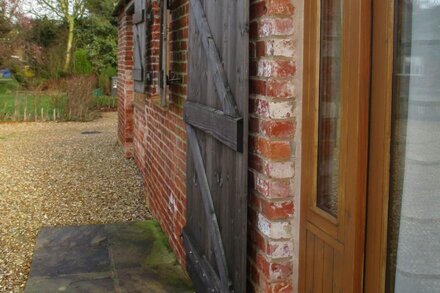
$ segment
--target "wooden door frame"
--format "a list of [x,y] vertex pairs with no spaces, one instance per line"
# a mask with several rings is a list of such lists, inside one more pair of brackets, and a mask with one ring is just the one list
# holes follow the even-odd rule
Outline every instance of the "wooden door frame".
[[342,48],[341,115],[340,172],[338,217],[336,218],[316,208],[317,158],[317,145],[318,129],[317,124],[319,89],[319,61],[319,6],[320,0],[305,1],[304,40],[304,73],[302,161],[300,243],[299,292],[306,292],[306,245],[307,231],[312,231],[330,244],[344,256],[335,259],[335,266],[341,269],[337,287],[344,292],[362,292],[364,265],[365,231],[368,148],[368,137],[371,55],[371,14],[372,0],[343,1]]
[[385,292],[387,256],[387,241],[390,164],[391,158],[392,110],[394,53],[395,33],[395,0],[373,0],[372,64],[371,101],[369,163],[369,169],[367,217],[365,267],[365,282],[364,293]]

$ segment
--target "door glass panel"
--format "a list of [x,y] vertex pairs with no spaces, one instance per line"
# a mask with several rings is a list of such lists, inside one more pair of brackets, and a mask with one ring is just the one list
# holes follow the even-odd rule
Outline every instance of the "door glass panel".
[[339,161],[340,121],[340,90],[341,68],[341,48],[342,44],[341,31],[341,0],[321,0],[320,50],[320,67],[319,90],[319,116],[318,149],[317,192],[317,206],[336,217],[338,210]]
[[440,292],[440,0],[397,0],[396,54],[395,59],[393,112],[392,154],[388,246],[387,292],[409,293]]

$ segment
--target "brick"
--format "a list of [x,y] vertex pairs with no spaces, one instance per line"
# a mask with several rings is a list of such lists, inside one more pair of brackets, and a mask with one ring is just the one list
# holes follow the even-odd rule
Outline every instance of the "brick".
[[282,280],[287,278],[291,276],[292,272],[292,262],[285,262],[283,263],[271,261],[270,259],[266,259],[262,254],[257,254],[256,261],[256,266],[263,274],[268,280],[273,281]]
[[291,16],[293,15],[295,10],[291,0],[269,0],[266,5],[267,9],[267,14],[272,15],[287,15]]
[[269,159],[276,160],[285,160],[290,158],[292,154],[291,153],[291,146],[289,142],[285,141],[273,141],[266,138],[260,137],[254,137],[251,141],[253,149],[259,154]]
[[294,61],[290,60],[263,59],[258,62],[257,67],[257,75],[263,77],[290,77],[294,75],[296,71],[296,67]]
[[287,282],[283,281],[284,282],[279,282],[270,284],[268,287],[266,292],[277,293],[293,293],[294,291],[291,281]]
[[264,42],[259,42],[262,43],[263,49],[260,49],[262,53],[263,54],[258,54],[258,49],[257,52],[257,57],[260,56],[271,56],[288,57],[293,58],[294,56],[295,51],[294,44],[293,40],[289,39],[275,39],[271,40],[268,40]]
[[272,137],[281,138],[286,138],[291,137],[294,135],[295,131],[295,125],[294,121],[290,120],[284,121],[266,120],[262,120],[260,124],[260,127],[262,134]]
[[267,219],[272,220],[288,219],[293,216],[294,208],[294,206],[293,201],[289,200],[290,201],[274,202],[268,201],[262,198],[261,203],[261,212]]
[[275,199],[282,199],[287,198],[293,195],[293,185],[290,179],[277,179],[269,178],[260,174],[255,176],[255,188],[259,193],[268,198]]
[[262,1],[260,2],[259,2],[251,4],[250,11],[250,19],[255,19],[264,15],[268,12],[267,9],[266,5],[266,1]]
[[294,32],[294,24],[292,18],[266,18],[258,22],[257,27],[257,32],[253,32],[259,37],[278,36],[283,36],[292,35]]
[[259,231],[264,235],[270,238],[275,239],[290,239],[292,236],[292,232],[291,225],[290,221],[271,221],[263,216],[261,213],[257,214],[257,226]]
[[267,95],[270,96],[278,98],[290,98],[294,97],[294,94],[295,88],[292,80],[272,80],[274,79],[267,81]]

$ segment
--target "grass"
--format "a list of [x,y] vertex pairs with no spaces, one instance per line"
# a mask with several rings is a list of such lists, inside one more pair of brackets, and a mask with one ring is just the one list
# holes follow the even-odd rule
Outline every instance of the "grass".
[[0,94],[8,94],[15,92],[15,91],[20,89],[20,85],[19,84],[16,80],[12,79],[1,79],[0,77]]
[[65,120],[65,115],[64,111],[67,99],[64,95],[60,94],[37,94],[30,92],[19,92],[17,93],[12,93],[0,94],[0,120],[6,121],[13,120],[17,121],[50,120]]
[[[20,86],[14,79],[0,79],[0,121],[30,121],[65,120],[69,120],[69,113],[66,113],[68,99],[64,93],[41,93],[20,91]],[[114,109],[116,105],[116,97],[101,96],[92,98],[92,110],[107,110]]]
[[116,106],[116,97],[108,96],[100,96],[98,97],[93,97],[93,102],[95,110],[96,109],[114,109]]

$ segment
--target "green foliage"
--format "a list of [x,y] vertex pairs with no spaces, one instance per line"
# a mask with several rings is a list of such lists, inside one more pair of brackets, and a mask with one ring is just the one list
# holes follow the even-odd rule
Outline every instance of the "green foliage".
[[14,79],[0,79],[0,94],[10,94],[15,91],[20,89],[20,86],[18,82]]
[[99,75],[99,87],[103,90],[105,94],[110,95],[111,93],[111,78],[117,74],[117,72],[116,68],[112,67],[105,67],[107,68],[103,69]]
[[79,49],[75,51],[74,56],[73,71],[75,74],[84,75],[90,75],[92,72],[92,65],[90,61],[89,62],[89,58],[87,50],[83,49]]
[[89,57],[93,67],[94,73],[99,74],[108,67],[116,68],[117,62],[117,27],[114,25],[115,21],[112,15],[112,11],[114,7],[114,0],[109,0],[95,1],[89,0],[86,5],[89,12],[88,16],[77,23],[76,34],[76,48],[83,48],[89,53]]
[[65,30],[65,25],[61,22],[57,20],[50,19],[46,16],[42,17],[43,18],[33,20],[32,27],[27,36],[27,40],[45,48],[47,48],[51,45],[56,41],[59,40],[59,35],[60,31]]
[[[51,80],[69,76],[73,74],[93,74],[99,78],[99,85],[108,95],[110,91],[110,77],[114,75],[117,64],[117,33],[116,20],[112,15],[115,0],[81,0],[81,3],[85,3],[85,12],[75,19],[74,41],[71,66],[66,70],[65,66],[68,32],[68,19],[61,17],[55,18],[53,13],[47,13],[51,9],[41,10],[40,17],[29,19],[25,22],[16,22],[12,23],[2,15],[0,6],[0,67],[9,68],[13,71],[16,78],[24,87],[40,84],[42,80]],[[29,66],[30,70],[35,73],[35,77],[26,76],[23,70],[24,66]],[[11,55],[19,55],[23,58],[10,58]],[[22,48],[19,52],[16,48]]]
[[117,104],[117,99],[116,97],[108,96],[100,96],[96,97],[93,97],[93,108],[97,110],[113,110],[116,108]]

